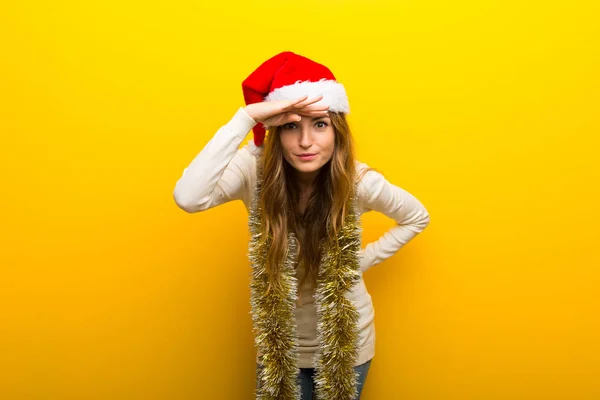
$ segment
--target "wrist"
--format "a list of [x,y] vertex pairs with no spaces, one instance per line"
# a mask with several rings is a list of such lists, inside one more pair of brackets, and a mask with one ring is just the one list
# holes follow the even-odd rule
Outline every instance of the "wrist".
[[231,130],[235,132],[239,136],[245,137],[246,135],[257,123],[246,111],[244,107],[240,107],[238,110],[229,122],[229,126]]
[[244,107],[243,108],[243,109],[248,116],[256,123],[258,122],[258,121],[253,111],[252,110],[251,104]]

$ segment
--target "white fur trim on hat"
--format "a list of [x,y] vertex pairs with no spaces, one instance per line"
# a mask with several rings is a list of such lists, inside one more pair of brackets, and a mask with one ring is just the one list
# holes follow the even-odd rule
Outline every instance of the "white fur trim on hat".
[[274,90],[263,99],[267,101],[282,100],[293,100],[306,95],[310,99],[323,94],[323,99],[313,104],[326,105],[330,105],[329,110],[333,112],[342,112],[347,114],[350,112],[348,98],[344,86],[340,83],[336,81],[324,78],[317,82],[307,81],[302,81],[298,80],[294,84],[281,87]]

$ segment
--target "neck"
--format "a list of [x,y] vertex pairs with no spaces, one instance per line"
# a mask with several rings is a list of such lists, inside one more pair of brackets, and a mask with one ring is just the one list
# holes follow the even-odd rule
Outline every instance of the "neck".
[[306,191],[310,191],[314,184],[314,182],[319,172],[319,170],[311,172],[308,173],[296,171],[296,177],[298,185],[302,192]]

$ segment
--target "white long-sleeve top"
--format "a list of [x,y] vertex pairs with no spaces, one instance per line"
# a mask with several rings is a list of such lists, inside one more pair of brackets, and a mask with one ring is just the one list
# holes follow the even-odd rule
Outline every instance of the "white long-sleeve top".
[[[180,208],[190,213],[204,211],[229,201],[242,200],[248,212],[252,203],[256,178],[256,156],[262,149],[255,146],[252,140],[240,148],[241,143],[257,122],[248,115],[244,108],[240,107],[231,119],[221,127],[185,169],[176,184],[173,195],[176,203]],[[359,313],[359,356],[355,365],[363,364],[375,355],[375,334],[373,305],[362,276],[363,272],[392,256],[403,246],[426,228],[430,220],[428,212],[421,202],[407,191],[389,182],[377,171],[371,170],[365,173],[358,186],[358,211],[361,215],[372,210],[380,212],[394,220],[396,224],[375,241],[367,244],[362,250],[360,259],[361,279],[348,296]],[[296,318],[300,351],[299,368],[313,368],[313,358],[318,346],[316,327],[317,317],[313,296],[314,290],[309,281],[299,291],[300,302],[296,309]],[[356,160],[358,177],[367,165]],[[303,272],[303,265],[298,265],[299,277]]]

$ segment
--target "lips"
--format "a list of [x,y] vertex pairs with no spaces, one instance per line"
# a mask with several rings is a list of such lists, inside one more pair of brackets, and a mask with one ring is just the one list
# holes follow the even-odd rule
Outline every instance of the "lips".
[[317,154],[315,153],[303,153],[305,154],[297,155],[297,156],[300,160],[305,161],[309,161],[315,158]]

